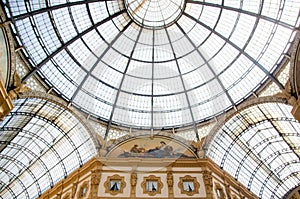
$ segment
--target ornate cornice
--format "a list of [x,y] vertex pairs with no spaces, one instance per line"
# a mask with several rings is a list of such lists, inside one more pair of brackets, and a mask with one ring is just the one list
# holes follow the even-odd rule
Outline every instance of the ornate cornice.
[[[298,30],[294,40],[294,43],[291,48],[290,53],[290,77],[292,89],[293,93],[294,93],[298,96],[300,94],[299,81],[300,83],[299,79],[300,77],[298,77],[300,73],[300,66],[299,64],[297,65],[298,56],[300,56],[300,30]],[[297,78],[298,80],[298,86],[297,83]]]

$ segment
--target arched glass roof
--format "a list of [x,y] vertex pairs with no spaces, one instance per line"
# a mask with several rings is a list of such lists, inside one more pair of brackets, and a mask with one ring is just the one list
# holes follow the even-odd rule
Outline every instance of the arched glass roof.
[[279,103],[265,103],[250,107],[236,114],[219,129],[208,148],[207,155],[225,170],[243,184],[251,191],[261,198],[281,198],[292,189],[300,185],[300,164],[299,160],[300,156],[300,125],[293,117],[291,113],[292,106]]
[[73,105],[91,115],[108,122],[108,129],[111,124],[149,129],[156,129],[189,126],[214,117],[237,105],[254,92],[267,80],[271,80],[281,88],[284,86],[275,78],[274,72],[280,65],[294,38],[295,28],[299,26],[299,12],[300,2],[296,0],[283,1],[265,0],[242,1],[220,0],[201,1],[193,0],[112,0],[102,1],[98,0],[74,1],[59,0],[39,1],[12,0],[3,2],[7,13],[12,19],[14,32],[20,45],[24,46],[23,52],[32,66],[32,71],[22,80],[26,81],[31,76],[36,73],[58,94]]
[[9,116],[5,117],[5,120],[0,123],[0,192],[1,198],[36,198],[43,192],[49,189],[54,185],[73,171],[81,166],[89,159],[97,154],[95,143],[91,140],[91,136],[86,127],[70,112],[60,106],[46,100],[31,98],[17,100],[14,104],[15,107]]

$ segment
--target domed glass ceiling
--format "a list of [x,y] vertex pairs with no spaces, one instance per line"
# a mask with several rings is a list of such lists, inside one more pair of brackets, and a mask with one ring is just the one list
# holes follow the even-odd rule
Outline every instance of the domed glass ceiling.
[[93,137],[92,133],[73,112],[66,110],[62,106],[43,99],[33,98],[19,99],[14,101],[14,109],[0,124],[0,151],[0,198],[29,199],[38,198],[42,193],[51,188],[62,179],[65,178],[77,168],[81,167],[86,162],[97,154],[97,148],[99,146]]
[[209,145],[207,155],[217,164],[245,186],[260,198],[286,198],[287,194],[292,190],[300,185],[300,139],[299,134],[300,130],[300,126],[291,113],[292,106],[279,103],[261,103],[263,104],[253,105],[232,116],[225,124],[216,131],[214,136]]
[[274,81],[280,88],[284,88],[274,75],[289,48],[299,23],[298,15],[300,2],[295,0],[286,1],[256,0],[247,1],[219,0],[204,1],[180,0],[128,0],[102,1],[98,0],[74,1],[53,0],[45,1],[32,1],[14,0],[5,2],[7,14],[12,18],[14,31],[19,42],[32,67],[32,71],[22,80],[26,81],[31,76],[36,73],[60,95],[74,106],[109,123],[148,129],[155,129],[193,125],[216,116],[237,105],[254,92],[267,80]]

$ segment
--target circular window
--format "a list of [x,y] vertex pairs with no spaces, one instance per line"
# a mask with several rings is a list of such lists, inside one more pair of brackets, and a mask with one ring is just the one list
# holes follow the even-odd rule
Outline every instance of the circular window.
[[125,0],[125,6],[129,15],[135,22],[144,27],[153,28],[162,28],[170,25],[174,23],[181,15],[184,9],[185,5],[185,0]]

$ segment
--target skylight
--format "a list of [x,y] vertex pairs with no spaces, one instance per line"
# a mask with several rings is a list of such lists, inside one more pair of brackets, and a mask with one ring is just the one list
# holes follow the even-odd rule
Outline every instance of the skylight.
[[175,128],[194,125],[217,116],[239,104],[253,93],[268,79],[274,82],[280,88],[284,87],[276,78],[274,72],[279,67],[284,55],[292,40],[295,27],[299,26],[298,14],[300,5],[300,1],[237,1],[155,0],[133,0],[97,1],[93,0],[65,2],[61,0],[50,1],[46,4],[34,1],[13,0],[6,5],[10,12],[17,35],[32,66],[32,71],[24,78],[25,82],[34,73],[46,80],[47,84],[72,105],[93,116],[109,123],[134,128],[150,129]]

